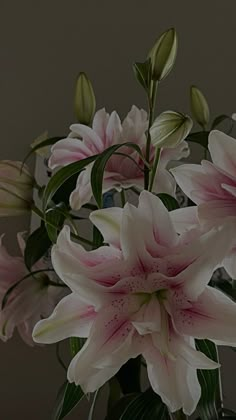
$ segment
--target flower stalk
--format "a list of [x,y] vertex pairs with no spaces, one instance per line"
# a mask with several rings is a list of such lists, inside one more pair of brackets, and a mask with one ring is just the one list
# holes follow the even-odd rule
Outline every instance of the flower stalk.
[[[151,86],[149,98],[148,102],[149,104],[149,119],[147,132],[146,153],[146,160],[149,165],[150,159],[151,141],[151,137],[150,130],[153,122],[155,106],[156,102],[156,98],[158,83],[157,81],[153,81],[152,85]],[[145,165],[144,174],[144,189],[148,189],[149,183],[149,172],[150,170],[147,165]]]

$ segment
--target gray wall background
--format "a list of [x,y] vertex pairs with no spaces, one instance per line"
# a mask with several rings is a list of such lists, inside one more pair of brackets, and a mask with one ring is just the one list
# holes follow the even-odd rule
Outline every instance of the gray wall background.
[[[73,122],[73,96],[75,79],[79,71],[86,71],[93,83],[97,98],[98,108],[105,106],[109,112],[116,108],[124,116],[134,102],[137,106],[145,106],[144,95],[134,79],[131,66],[133,61],[142,61],[158,35],[165,30],[173,26],[178,30],[179,51],[175,69],[161,86],[158,95],[158,110],[171,109],[189,112],[189,86],[193,83],[199,86],[208,97],[213,115],[221,113],[231,113],[236,111],[235,94],[236,54],[235,46],[236,34],[236,0],[161,0],[122,0],[118,1],[110,0],[88,1],[76,0],[38,0],[0,0],[0,128],[0,159],[22,159],[27,152],[29,143],[47,128],[52,136],[67,133],[69,124]],[[30,349],[15,336],[8,344],[0,343],[0,420],[12,420],[21,419],[48,420],[58,386],[63,381],[64,373],[55,358],[55,346]],[[235,406],[234,395],[236,367],[233,352],[223,350],[224,360],[223,380],[226,403],[229,407]],[[0,218],[0,233],[6,232],[6,241],[12,251],[16,250],[15,233],[28,228],[28,218]],[[85,409],[70,416],[71,419],[86,419]]]

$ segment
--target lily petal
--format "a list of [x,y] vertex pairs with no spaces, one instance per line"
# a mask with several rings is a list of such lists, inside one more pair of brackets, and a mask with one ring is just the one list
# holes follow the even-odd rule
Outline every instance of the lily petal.
[[187,230],[188,230],[197,226],[198,226],[199,222],[198,220],[197,213],[198,207],[196,206],[189,206],[191,207],[182,208],[174,210],[169,213],[171,219],[174,225],[175,230],[180,234],[181,234]]
[[99,210],[93,211],[89,217],[92,222],[101,232],[105,242],[115,247],[120,249],[120,229],[122,217],[122,209],[117,207],[110,208]]
[[221,292],[208,286],[203,293],[193,305],[192,308],[178,310],[173,314],[173,318],[177,331],[181,334],[192,336],[201,339],[205,339],[207,338],[215,342],[227,345],[236,346],[236,331],[235,327],[236,307],[234,302]]
[[96,316],[93,306],[85,305],[81,300],[77,294],[73,293],[71,295],[67,296],[60,301],[49,318],[40,321],[34,329],[33,334],[34,341],[40,343],[45,343],[47,344],[54,343],[69,337],[88,337],[91,326]]
[[63,166],[67,165],[85,158],[91,156],[92,154],[90,150],[81,140],[68,137],[64,139],[57,142],[51,149],[52,153],[48,164],[50,169],[55,169],[56,167]]
[[147,363],[147,368],[149,380],[154,391],[162,398],[163,402],[167,405],[171,412],[175,412],[181,408],[183,408],[184,413],[188,415],[192,414],[196,407],[201,395],[201,389],[198,381],[196,369],[192,368],[182,359],[178,359],[174,361],[162,355],[153,345],[149,343],[144,353],[144,357]]
[[[214,228],[210,231],[205,233],[197,238],[195,242],[192,243],[193,258],[195,248],[195,257],[193,262],[183,271],[178,276],[184,283],[184,290],[186,294],[194,300],[201,294],[210,280],[213,272],[222,264],[222,261],[230,250],[234,239],[232,233],[232,224],[228,223],[223,226],[219,226],[218,228]],[[191,254],[191,246],[189,250]]]
[[82,206],[90,201],[92,197],[92,190],[90,180],[92,167],[93,165],[92,163],[85,168],[85,170],[80,173],[78,177],[75,190],[71,193],[70,198],[70,205],[73,210],[79,210]]
[[209,135],[209,151],[210,151],[213,163],[225,171],[231,174],[235,179],[236,175],[236,159],[234,158],[236,154],[236,144],[235,139],[231,137],[224,133],[217,130],[212,130]]
[[[69,367],[68,374],[69,381],[80,384],[85,392],[92,392],[96,389],[101,386],[114,375],[129,358],[136,357],[137,353],[137,346],[132,346],[132,338],[135,331],[133,326],[128,320],[124,311],[117,312],[113,307],[107,307],[107,309],[99,313],[94,323],[89,337],[84,346],[72,361]],[[129,308],[129,300],[124,301],[125,307]],[[96,376],[96,385],[94,388],[94,372]],[[102,370],[97,377],[97,369]]]

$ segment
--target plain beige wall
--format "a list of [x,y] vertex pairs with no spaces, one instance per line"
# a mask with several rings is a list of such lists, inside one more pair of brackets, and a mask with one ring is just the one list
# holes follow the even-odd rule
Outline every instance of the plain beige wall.
[[[109,112],[116,108],[123,116],[133,103],[145,107],[144,94],[133,78],[131,62],[144,60],[147,52],[157,36],[172,25],[177,29],[179,38],[179,51],[175,70],[162,85],[158,94],[159,110],[170,109],[189,111],[188,97],[190,84],[197,84],[207,96],[214,114],[236,112],[235,93],[236,56],[235,44],[236,36],[236,0],[161,0],[117,0],[86,1],[78,0],[34,0],[0,0],[0,53],[1,67],[0,78],[0,122],[1,138],[0,159],[22,159],[27,151],[29,143],[47,128],[52,136],[67,133],[69,124],[73,122],[73,92],[76,75],[80,71],[86,71],[93,82],[99,107],[105,106]],[[0,344],[0,420],[48,420],[56,391],[63,378],[63,373],[55,359],[55,347],[31,350],[16,337],[7,344]],[[224,389],[228,406],[235,407],[234,394],[236,369],[235,365],[236,355],[226,350],[224,375],[227,379]],[[27,219],[17,219],[0,219],[0,232],[6,232],[10,248],[15,250],[15,232],[27,228]],[[86,420],[85,411],[79,411],[69,418]]]

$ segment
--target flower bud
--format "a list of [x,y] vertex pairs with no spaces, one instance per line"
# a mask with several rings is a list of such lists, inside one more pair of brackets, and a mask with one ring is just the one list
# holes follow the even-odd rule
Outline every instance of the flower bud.
[[160,81],[166,77],[172,69],[173,65],[174,65],[177,53],[177,35],[175,30],[176,29],[172,28],[165,32],[164,32],[156,42],[149,54],[152,62],[152,79],[155,80]]
[[94,115],[96,107],[96,101],[92,85],[90,81],[85,73],[80,73],[77,80],[76,84],[75,97],[75,112],[78,122],[86,125],[90,125]]
[[17,161],[4,160],[0,162],[0,216],[15,216],[26,212],[30,210],[30,206],[32,201],[32,196],[34,180],[25,164],[22,168],[22,163]]
[[198,123],[200,125],[205,129],[209,121],[210,116],[208,103],[207,103],[206,99],[202,93],[196,86],[192,86],[190,90],[191,109],[192,111],[193,116]]
[[191,118],[186,115],[172,111],[165,111],[158,116],[151,127],[150,132],[152,144],[156,147],[162,148],[163,147],[168,148],[172,148],[176,147],[179,143],[185,139],[191,130],[193,124]]

